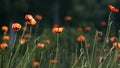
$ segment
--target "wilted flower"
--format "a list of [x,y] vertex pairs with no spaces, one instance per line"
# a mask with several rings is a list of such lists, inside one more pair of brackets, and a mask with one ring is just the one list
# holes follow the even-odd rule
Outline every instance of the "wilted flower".
[[40,62],[36,61],[34,61],[33,64],[34,67],[38,67],[40,64]]
[[2,26],[2,30],[5,32],[9,31],[8,30],[8,27],[6,26]]
[[10,40],[10,36],[6,35],[7,36],[3,36],[3,40],[6,41]]
[[100,64],[104,62],[104,57],[103,56],[99,56],[98,59],[98,64]]
[[21,29],[21,25],[19,23],[15,23],[11,25],[13,26],[12,27],[13,31],[17,32],[18,31]]
[[111,5],[109,5],[109,10],[114,13],[118,13],[119,11],[120,10]]
[[7,43],[1,43],[0,46],[0,48],[4,50],[5,49],[8,47]]

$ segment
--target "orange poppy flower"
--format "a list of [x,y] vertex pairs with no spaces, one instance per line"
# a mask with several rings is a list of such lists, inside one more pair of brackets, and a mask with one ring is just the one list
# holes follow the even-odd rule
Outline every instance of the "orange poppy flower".
[[24,38],[19,40],[20,44],[24,44],[26,41]]
[[90,26],[86,26],[88,27],[85,27],[86,32],[87,31],[91,31],[91,27]]
[[50,40],[46,40],[45,43],[49,45],[50,45],[51,41],[50,43]]
[[43,43],[39,43],[36,45],[40,48],[44,48],[45,45]]
[[9,31],[8,30],[8,27],[6,26],[2,26],[2,30],[5,32]]
[[86,40],[85,36],[81,35],[77,37],[77,41],[80,42],[84,42]]
[[25,18],[27,22],[27,24],[32,26],[36,25],[37,22],[36,21],[32,16],[33,15],[27,14],[25,17]]
[[26,27],[22,27],[22,30],[25,31],[28,29]]
[[41,21],[43,18],[41,15],[37,14],[35,17],[36,20]]
[[30,38],[30,34],[25,34],[24,37],[25,39],[29,39]]
[[25,20],[29,21],[29,20],[33,19],[33,16],[29,14],[26,14],[25,16]]
[[104,21],[103,21],[99,24],[103,27],[107,26],[107,23]]
[[3,36],[3,40],[6,41],[10,40],[10,38],[7,34],[6,36]]
[[55,27],[52,29],[53,33],[60,33],[65,29],[62,27]]
[[113,42],[113,47],[116,48],[120,49],[120,43],[115,42],[114,44]]
[[0,44],[0,48],[3,49],[3,50],[7,48],[9,46],[5,43],[1,43],[3,44]]
[[67,21],[71,21],[72,19],[72,17],[70,16],[66,16],[65,19]]
[[27,24],[33,26],[37,24],[35,23],[37,23],[35,19],[31,19],[30,21],[27,21]]
[[37,24],[35,23],[37,23],[35,19],[33,19],[29,22],[31,22],[30,25],[33,26]]
[[33,64],[34,67],[38,67],[40,64],[40,62],[36,61],[34,61]]
[[111,43],[115,43],[116,39],[115,41],[115,37],[111,37],[110,40]]
[[18,31],[21,29],[21,25],[19,23],[15,23],[11,25],[13,26],[12,27],[13,31],[17,32]]
[[120,10],[111,5],[108,6],[110,7],[108,7],[110,11],[114,13],[118,13],[119,11]]
[[55,59],[51,59],[50,62],[52,64],[56,64],[58,61]]
[[82,28],[78,28],[77,30],[78,32],[82,32],[84,30]]

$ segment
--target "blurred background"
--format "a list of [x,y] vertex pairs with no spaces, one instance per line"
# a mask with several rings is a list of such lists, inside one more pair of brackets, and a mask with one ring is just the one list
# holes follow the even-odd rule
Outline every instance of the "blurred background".
[[[65,19],[66,16],[70,16],[72,19],[73,20],[69,21],[69,26],[72,27],[80,27],[91,26],[96,29],[101,30],[100,23],[103,21],[107,22],[108,17],[109,13],[110,12],[108,8],[109,4],[111,4],[120,9],[120,0],[0,0],[0,28],[3,25],[10,25],[10,22],[15,22],[24,23],[25,21],[24,16],[27,14],[32,14],[34,17],[37,14],[41,15],[43,18],[41,22],[43,22],[40,24],[44,24],[43,26],[49,25],[47,26],[50,27],[54,25],[52,24],[58,24],[62,26],[66,26],[67,22],[68,23]],[[118,14],[112,14],[111,19],[112,19],[114,24],[113,27],[114,30],[118,30],[120,25],[120,13],[116,13]]]

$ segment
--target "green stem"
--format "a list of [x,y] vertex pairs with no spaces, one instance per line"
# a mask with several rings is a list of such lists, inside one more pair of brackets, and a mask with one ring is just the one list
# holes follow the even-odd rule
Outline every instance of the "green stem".
[[[102,52],[103,50],[104,49],[106,44],[106,40],[108,40],[108,37],[110,33],[111,26],[112,22],[111,23],[110,19],[112,12],[110,12],[108,19],[108,24],[105,37],[104,40],[101,50]],[[101,51],[100,56],[102,53]]]
[[77,60],[76,60],[72,66],[72,68],[76,67],[74,66],[76,65],[83,54],[84,53],[81,53]]
[[[26,31],[25,29],[22,33],[20,40],[21,39],[22,39]],[[27,23],[25,23],[25,28],[27,28]]]
[[30,38],[31,36],[32,30],[32,26],[30,26]]
[[21,59],[16,66],[16,68],[19,68],[20,65],[26,56],[28,52],[29,48],[28,45],[24,55]]
[[117,60],[118,50],[117,48],[115,51],[115,53],[112,64],[111,63],[111,68],[115,68],[113,67],[117,68],[115,67],[117,63],[116,64]]
[[[9,66],[11,67],[13,65],[13,60],[14,60],[15,56],[17,56],[14,54],[13,59],[11,59],[11,57],[12,55],[10,55],[10,58],[8,62],[6,68],[9,68]],[[15,33],[14,41],[12,47],[13,50],[15,48],[15,43],[17,38],[17,32]],[[16,51],[15,52],[16,53]],[[10,64],[10,65],[9,65]]]
[[82,67],[80,68],[84,68],[85,57],[83,57],[82,62]]
[[[41,64],[41,62],[43,58],[43,52],[44,54],[43,50],[41,53],[40,62]],[[40,68],[40,64],[39,66],[38,68]]]
[[86,55],[87,59],[89,68],[91,68],[90,62],[90,58],[88,53],[87,42],[86,40],[85,42],[86,48],[85,46],[86,50],[86,53],[87,57]]
[[91,64],[93,60],[94,62],[93,58],[95,57],[93,56],[94,54],[96,43],[96,38],[98,34],[98,32],[97,30],[94,38],[94,43],[93,44],[92,51],[91,62]]
[[[58,46],[59,48],[59,33],[57,33],[56,38],[57,42],[56,43],[57,46],[56,49],[57,47],[56,51],[55,60],[58,60],[58,55],[59,51]],[[57,67],[56,66],[56,64],[55,64],[53,68]]]
[[36,49],[36,47],[35,45],[30,54],[28,53],[27,52],[27,57],[26,55],[24,62],[25,60],[23,67],[24,68],[28,68],[26,67],[29,60],[28,61],[28,57],[32,57],[32,55]]

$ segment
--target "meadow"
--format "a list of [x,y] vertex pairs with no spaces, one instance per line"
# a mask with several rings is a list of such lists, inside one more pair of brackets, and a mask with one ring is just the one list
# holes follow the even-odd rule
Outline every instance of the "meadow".
[[120,32],[119,30],[117,36],[113,33],[111,32],[111,28],[112,24],[114,24],[112,20],[111,19],[111,14],[117,14],[119,11],[120,10],[111,5],[109,5],[108,10],[109,8],[110,12],[108,16],[108,21],[106,22],[104,21],[100,23],[100,25],[104,30],[104,32],[95,29],[91,26],[88,26],[76,28],[73,28],[69,26],[69,22],[72,20],[71,16],[67,16],[65,19],[68,23],[68,25],[66,26],[60,26],[56,24],[51,27],[45,27],[44,29],[40,26],[42,18],[43,17],[39,15],[35,17],[34,17],[30,14],[26,14],[25,16],[25,20],[26,20],[25,24],[15,23],[12,24],[12,26],[10,26],[14,32],[15,35],[14,36],[13,42],[10,46],[10,34],[8,26],[3,25],[1,28],[2,28],[3,34],[1,38],[0,45],[0,68],[119,68],[120,66]]

